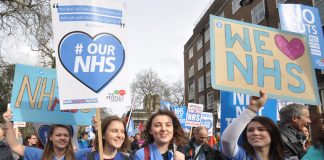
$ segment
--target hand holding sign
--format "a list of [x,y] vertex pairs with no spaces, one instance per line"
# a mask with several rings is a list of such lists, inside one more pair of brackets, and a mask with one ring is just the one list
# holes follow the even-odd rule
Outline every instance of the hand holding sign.
[[267,100],[268,97],[267,96],[265,92],[261,89],[260,92],[260,97],[252,96],[250,100],[249,109],[253,110],[254,112],[258,112],[259,110],[260,109],[261,109]]
[[12,117],[13,117],[12,112],[10,108],[6,109],[8,110],[3,114],[4,121],[7,123],[11,121]]

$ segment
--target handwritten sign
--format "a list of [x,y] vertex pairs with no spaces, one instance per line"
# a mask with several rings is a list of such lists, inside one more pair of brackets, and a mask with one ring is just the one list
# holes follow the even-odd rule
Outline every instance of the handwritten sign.
[[211,76],[213,88],[227,91],[243,93],[250,95],[258,95],[260,88],[264,88],[270,98],[286,100],[310,104],[320,104],[316,80],[310,57],[307,40],[304,35],[296,33],[275,29],[223,18],[220,17],[210,16],[211,44]]
[[53,69],[49,69],[38,67],[30,66],[26,65],[16,64],[15,71],[13,87],[11,101],[11,108],[14,114],[13,121],[35,122],[44,123],[55,124],[86,125],[90,125],[92,117],[95,113],[95,110],[87,109],[77,110],[79,109],[67,110],[60,110],[57,81],[56,76],[56,71]]

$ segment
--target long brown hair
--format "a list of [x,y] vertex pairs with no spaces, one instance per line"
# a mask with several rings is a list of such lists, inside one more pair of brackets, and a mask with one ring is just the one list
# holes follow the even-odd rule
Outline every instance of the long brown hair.
[[248,125],[252,122],[256,122],[260,123],[263,127],[265,127],[270,136],[271,141],[270,144],[269,158],[272,159],[279,160],[284,159],[283,152],[284,145],[280,135],[280,131],[279,130],[271,119],[267,117],[261,116],[258,116],[254,117],[244,130],[242,135],[243,139],[243,146],[246,151],[249,155],[255,155],[255,151],[248,141],[247,138],[247,129]]
[[[117,149],[122,152],[127,152],[129,147],[130,147],[130,144],[127,133],[126,126],[125,122],[120,118],[117,116],[108,116],[102,120],[101,127],[102,130],[101,131],[103,136],[104,136],[108,127],[111,123],[111,122],[116,121],[121,122],[123,124],[125,131],[124,130],[125,138],[122,145],[120,149]],[[98,152],[99,148],[99,145],[98,138],[95,138],[95,148]],[[105,140],[101,138],[103,146],[105,146]],[[98,135],[96,132],[96,137],[98,137]]]
[[144,143],[149,144],[150,144],[154,142],[154,138],[152,134],[149,133],[152,127],[152,125],[153,119],[157,117],[158,116],[164,115],[170,117],[172,121],[173,125],[173,132],[174,130],[173,137],[169,144],[169,149],[172,149],[173,147],[173,143],[174,143],[179,146],[182,146],[187,143],[186,142],[185,135],[180,123],[178,119],[173,112],[172,112],[168,110],[158,110],[158,112],[152,115],[151,116],[148,121],[143,134],[146,142]]
[[47,143],[44,150],[42,157],[42,160],[48,160],[53,159],[54,154],[55,155],[53,146],[53,142],[50,139],[50,138],[53,134],[55,129],[58,128],[64,128],[68,130],[69,134],[69,140],[68,145],[65,152],[65,159],[68,160],[75,160],[74,150],[73,147],[72,142],[71,140],[73,135],[70,127],[66,125],[56,124],[52,124],[51,127],[50,134],[47,139]]

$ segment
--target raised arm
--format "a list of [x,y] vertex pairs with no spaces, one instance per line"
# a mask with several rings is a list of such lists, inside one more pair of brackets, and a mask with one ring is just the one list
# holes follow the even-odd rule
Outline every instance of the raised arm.
[[21,156],[25,155],[24,154],[25,148],[26,147],[19,143],[15,135],[16,135],[13,127],[13,123],[9,121],[13,118],[12,111],[10,109],[6,109],[8,110],[3,114],[4,121],[5,119],[7,129],[6,132],[6,137],[5,135],[6,141],[11,148],[11,150],[20,155]]
[[232,158],[233,157],[237,154],[238,150],[238,144],[237,144],[239,137],[243,131],[244,129],[251,120],[252,118],[256,116],[256,114],[259,110],[264,104],[266,102],[267,98],[266,94],[261,89],[260,93],[260,97],[251,96],[250,101],[249,107],[244,110],[240,115],[240,116],[235,119],[224,131],[222,135],[221,141],[222,143],[223,152],[228,158]]

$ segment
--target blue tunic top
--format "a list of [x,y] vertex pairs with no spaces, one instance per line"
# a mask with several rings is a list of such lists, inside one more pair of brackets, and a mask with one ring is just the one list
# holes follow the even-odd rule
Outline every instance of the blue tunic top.
[[[25,147],[24,156],[24,160],[41,160],[43,152],[45,151],[43,150],[38,148],[32,147]],[[89,152],[91,152],[91,149],[89,148],[87,149],[82,149],[75,152],[75,156],[76,160],[79,160],[81,157],[82,156]],[[53,156],[53,160],[56,160],[55,156]],[[61,160],[65,160],[65,156],[64,158]]]

